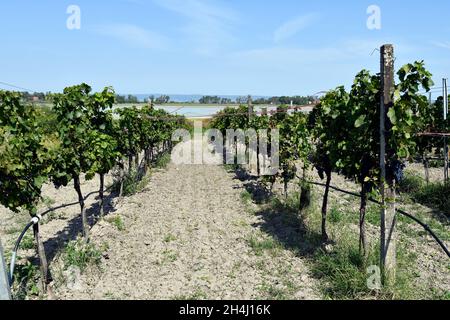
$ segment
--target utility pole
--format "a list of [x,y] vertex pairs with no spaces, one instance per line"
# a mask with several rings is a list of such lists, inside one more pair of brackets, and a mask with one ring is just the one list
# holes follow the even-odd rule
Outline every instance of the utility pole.
[[11,295],[10,290],[8,273],[7,272],[7,268],[4,257],[3,248],[0,239],[0,300],[11,300]]
[[389,135],[392,125],[389,120],[388,115],[389,110],[393,108],[394,82],[394,49],[393,45],[388,44],[381,47],[381,63],[382,93],[380,107],[380,167],[381,171],[380,184],[380,191],[382,198],[381,223],[381,234],[380,238],[381,242],[381,267],[383,284],[390,282],[395,281],[396,255],[396,238],[395,225],[396,221],[395,200],[395,181],[391,172],[387,172],[386,165],[392,160],[395,153],[389,146]]
[[[445,135],[444,138],[444,182],[447,183],[449,179],[449,153],[447,137]],[[444,121],[446,122],[448,115],[448,96],[447,83],[447,79],[443,79],[443,92],[444,112]]]

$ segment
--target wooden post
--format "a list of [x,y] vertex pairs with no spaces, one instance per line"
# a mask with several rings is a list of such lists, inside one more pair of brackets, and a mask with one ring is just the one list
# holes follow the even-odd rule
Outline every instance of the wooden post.
[[248,97],[248,117],[249,121],[251,121],[254,115],[254,111],[252,102],[252,98],[250,94]]
[[44,246],[40,236],[39,227],[39,223],[37,223],[33,225],[33,230],[35,242],[40,262],[41,282],[42,290],[42,294],[46,293],[47,288],[48,283],[49,285],[49,273],[48,264],[47,260]]
[[[257,176],[258,174],[258,162],[259,158],[258,153],[258,139],[257,134],[256,132],[256,136],[250,138],[250,142],[248,150],[249,156],[249,172],[253,175]],[[248,101],[247,99],[248,109],[248,119],[249,125],[252,120],[254,116],[254,109],[252,103],[252,99],[251,95],[248,95]],[[256,141],[252,141],[252,139],[256,139]],[[245,128],[240,128],[243,129]]]
[[[444,137],[444,150],[443,148],[444,156],[444,183],[447,183],[449,177],[448,174],[449,161],[448,156],[448,150],[447,137]],[[448,108],[448,100],[447,83],[447,79],[443,78],[443,118],[445,122],[447,120]]]
[[81,185],[79,176],[75,175],[74,176],[73,178],[74,182],[74,187],[78,195],[78,199],[80,207],[82,220],[82,229],[84,239],[87,244],[89,241],[89,224],[86,212],[85,202],[84,199],[81,189]]
[[387,115],[389,111],[393,106],[394,82],[394,50],[393,45],[385,45],[381,47],[381,63],[382,93],[380,107],[380,167],[381,171],[380,184],[380,191],[382,198],[381,223],[381,256],[380,258],[383,284],[392,283],[395,279],[396,257],[396,239],[395,224],[396,220],[395,201],[395,181],[391,173],[387,174],[386,165],[393,157],[395,152],[387,144],[390,131],[392,126]]

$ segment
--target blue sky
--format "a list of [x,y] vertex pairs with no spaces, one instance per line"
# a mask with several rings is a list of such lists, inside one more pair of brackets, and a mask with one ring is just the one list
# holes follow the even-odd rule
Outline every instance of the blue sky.
[[[269,0],[75,0],[68,1],[54,0],[16,0],[0,2],[0,33],[2,43],[0,53],[0,81],[39,91],[60,91],[66,86],[84,82],[91,84],[96,90],[111,85],[120,93],[154,93],[260,95],[305,95],[332,88],[342,84],[348,87],[356,73],[363,68],[377,72],[379,68],[379,52],[370,53],[384,43],[393,43],[396,49],[397,67],[407,62],[424,59],[440,87],[441,78],[450,75],[450,25],[448,21],[450,1],[362,0],[331,1]],[[74,4],[81,8],[81,30],[69,30],[66,26],[68,6]],[[372,4],[381,8],[381,30],[368,30],[366,23],[368,18],[367,9]]]

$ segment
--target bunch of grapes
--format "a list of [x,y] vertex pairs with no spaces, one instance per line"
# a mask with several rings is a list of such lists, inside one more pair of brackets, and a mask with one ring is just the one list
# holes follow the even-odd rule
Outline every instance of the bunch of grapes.
[[392,161],[389,167],[390,172],[391,176],[395,179],[395,181],[397,184],[403,181],[404,177],[404,170],[406,167],[406,165],[402,162],[398,160],[393,160],[395,161]]

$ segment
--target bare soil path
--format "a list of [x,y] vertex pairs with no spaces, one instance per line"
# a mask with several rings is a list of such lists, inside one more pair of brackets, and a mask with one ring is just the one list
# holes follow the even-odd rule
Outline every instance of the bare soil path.
[[98,245],[107,244],[109,248],[104,256],[100,270],[88,270],[77,281],[77,285],[59,288],[56,292],[58,298],[65,299],[253,299],[281,298],[294,299],[319,299],[316,281],[310,277],[304,258],[296,256],[290,251],[273,243],[273,239],[260,229],[261,217],[253,214],[240,198],[243,188],[242,182],[221,166],[192,165],[177,166],[171,163],[166,170],[154,172],[148,185],[143,192],[123,200],[112,214],[120,216],[126,227],[121,231],[106,221],[102,221],[92,228],[92,241]]

